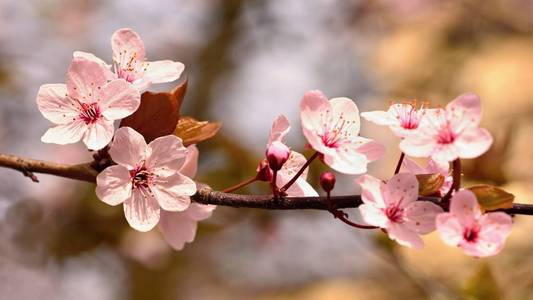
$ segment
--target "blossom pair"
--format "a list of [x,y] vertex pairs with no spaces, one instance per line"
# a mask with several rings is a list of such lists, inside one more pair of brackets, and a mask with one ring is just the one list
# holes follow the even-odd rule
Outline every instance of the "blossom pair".
[[90,53],[76,52],[68,70],[65,84],[45,84],[40,87],[37,97],[37,105],[43,116],[56,125],[42,136],[41,140],[46,143],[67,144],[74,143],[82,140],[90,150],[99,150],[106,146],[112,139],[114,132],[114,121],[124,118],[134,113],[140,105],[140,94],[153,83],[169,82],[178,79],[184,68],[183,64],[177,62],[167,61],[146,62],[144,44],[138,35],[130,29],[120,29],[112,35],[113,62],[113,73],[110,66]]

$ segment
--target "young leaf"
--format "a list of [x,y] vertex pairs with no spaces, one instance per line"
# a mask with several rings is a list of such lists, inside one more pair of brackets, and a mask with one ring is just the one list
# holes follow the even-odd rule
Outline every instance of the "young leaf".
[[137,111],[130,116],[122,120],[120,127],[128,126],[132,128],[143,135],[147,143],[159,137],[173,133],[179,121],[179,112],[187,87],[187,79],[179,85],[170,92],[162,92],[158,93],[148,92],[143,93],[141,97],[141,103]]
[[219,130],[222,124],[218,123],[211,123],[207,121],[199,121],[191,117],[186,116],[182,116],[179,121],[175,129],[174,134],[182,139],[185,146],[198,143],[202,141],[206,140],[214,136]]
[[434,195],[439,192],[439,190],[445,182],[445,177],[440,174],[418,174],[416,176],[419,183],[419,194],[422,196],[430,196]]
[[478,185],[467,188],[475,194],[480,205],[483,211],[501,209],[507,208],[511,208],[514,200],[514,195],[507,192],[500,188],[494,186],[486,185]]

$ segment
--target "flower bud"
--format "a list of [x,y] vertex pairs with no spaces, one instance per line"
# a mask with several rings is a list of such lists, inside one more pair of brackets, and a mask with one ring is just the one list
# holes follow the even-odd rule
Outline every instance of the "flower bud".
[[261,181],[265,181],[270,182],[272,179],[272,171],[268,165],[268,163],[265,158],[259,164],[257,168],[257,174],[256,176],[257,180]]
[[270,168],[274,171],[279,171],[283,165],[288,159],[290,155],[291,150],[287,146],[281,142],[277,141],[271,143],[269,147],[267,148],[266,153],[266,157]]
[[321,174],[320,179],[320,184],[323,190],[327,192],[329,192],[332,190],[333,190],[336,180],[335,175],[331,172],[325,172]]

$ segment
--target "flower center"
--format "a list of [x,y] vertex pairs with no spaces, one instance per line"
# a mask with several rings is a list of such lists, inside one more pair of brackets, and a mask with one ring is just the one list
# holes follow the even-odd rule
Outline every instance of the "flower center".
[[414,129],[418,128],[420,122],[420,118],[419,113],[420,113],[413,104],[402,104],[401,106],[397,106],[393,109],[392,113],[399,121],[401,126],[405,129]]
[[471,243],[476,243],[479,237],[479,233],[480,229],[479,226],[475,225],[474,226],[469,228],[465,228],[464,232],[463,233],[463,238],[466,242]]
[[385,213],[388,218],[391,222],[399,223],[403,222],[403,208],[401,208],[399,204],[398,204],[387,207],[385,210]]
[[343,139],[348,139],[351,135],[348,130],[351,125],[355,124],[355,121],[346,120],[343,113],[340,114],[336,122],[333,124],[333,119],[330,113],[330,110],[326,110],[325,114],[321,113],[323,133],[319,135],[324,145],[329,148],[338,148],[341,144]]
[[130,55],[125,50],[120,53],[119,60],[114,63],[115,72],[119,78],[123,79],[130,83],[132,83],[136,80],[142,76],[148,65],[148,63],[144,63],[137,58],[137,52]]
[[155,177],[153,173],[149,172],[144,165],[139,166],[132,170],[130,170],[130,175],[132,182],[132,188],[135,189],[148,189],[152,182],[154,178]]
[[87,125],[95,123],[100,117],[101,115],[100,109],[97,103],[85,104],[87,103],[81,103],[81,108],[79,116]]
[[440,144],[450,144],[454,142],[456,138],[456,135],[453,131],[449,123],[448,123],[439,129],[437,136],[437,142]]

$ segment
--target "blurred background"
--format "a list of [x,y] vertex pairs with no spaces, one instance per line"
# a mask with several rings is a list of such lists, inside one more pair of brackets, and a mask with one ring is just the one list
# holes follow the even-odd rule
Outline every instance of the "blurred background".
[[[533,0],[473,0],[467,1],[395,0],[180,0],[140,1],[67,0],[0,0],[0,152],[68,163],[90,161],[91,155],[82,144],[59,146],[41,143],[39,138],[51,124],[41,116],[34,102],[40,84],[63,82],[73,50],[89,51],[111,62],[110,36],[117,29],[130,26],[142,36],[150,60],[169,59],[185,62],[189,86],[183,113],[203,120],[222,121],[222,130],[214,139],[200,144],[200,167],[198,179],[220,189],[252,176],[263,152],[273,118],[283,112],[294,124],[288,140],[293,149],[303,151],[305,145],[298,123],[298,106],[301,95],[309,89],[322,89],[329,97],[346,96],[354,99],[361,110],[386,110],[390,101],[417,98],[441,106],[465,91],[480,94],[484,111],[483,124],[496,138],[492,150],[481,158],[464,163],[466,185],[481,182],[500,185],[516,195],[516,202],[533,203],[533,136]],[[353,299],[533,299],[533,218],[518,216],[503,253],[490,259],[475,259],[464,256],[460,250],[444,246],[435,233],[425,237],[426,247],[422,252],[395,246],[380,232],[357,231],[334,220],[328,213],[311,211],[265,211],[219,207],[212,218],[201,222],[196,241],[178,253],[169,248],[156,229],[141,235],[126,225],[121,207],[109,207],[95,198],[93,185],[41,174],[37,185],[16,172],[2,169],[0,173],[0,293],[2,299]],[[388,130],[363,121],[361,133],[387,144],[386,157],[370,166],[370,174],[384,178],[391,176],[399,154],[398,141]],[[337,194],[358,193],[352,176],[338,176]],[[314,164],[308,179],[315,184],[322,167]],[[267,193],[260,183],[241,191],[248,193]],[[157,90],[169,90],[175,83],[153,87]],[[357,218],[355,209],[346,211]]]

